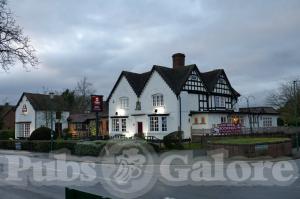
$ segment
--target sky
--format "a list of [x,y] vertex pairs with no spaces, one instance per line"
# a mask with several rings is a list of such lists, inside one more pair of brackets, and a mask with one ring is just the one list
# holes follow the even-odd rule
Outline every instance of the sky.
[[197,64],[200,71],[204,72],[220,68],[224,69],[233,87],[243,96],[254,96],[249,105],[265,105],[266,96],[279,86],[283,82],[291,80],[300,76],[300,0],[254,0],[250,1],[234,0],[182,0],[178,1],[170,0],[112,0],[108,1],[100,0],[88,0],[84,1],[74,0],[8,0],[8,5],[15,15],[16,21],[23,29],[25,34],[29,36],[36,50],[40,63],[37,68],[24,69],[21,64],[14,65],[8,72],[0,71],[0,103],[8,102],[15,104],[23,92],[33,92],[62,91],[67,88],[74,89],[78,81],[85,77],[92,83],[97,92],[107,97],[122,70],[137,72],[144,72],[150,70],[153,65],[172,66],[171,55],[180,52],[186,54],[186,64]]

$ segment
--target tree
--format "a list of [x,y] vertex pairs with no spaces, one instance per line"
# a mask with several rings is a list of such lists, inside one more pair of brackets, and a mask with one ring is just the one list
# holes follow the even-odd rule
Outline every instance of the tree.
[[4,70],[9,70],[10,66],[14,65],[17,60],[23,64],[23,67],[26,67],[29,63],[32,67],[38,64],[38,60],[35,54],[35,49],[31,46],[29,37],[24,35],[21,26],[17,25],[12,12],[7,6],[7,0],[0,0],[0,58],[1,68]]
[[74,112],[75,106],[76,108],[75,99],[75,91],[71,91],[70,89],[66,89],[66,90],[62,92],[61,96],[63,97],[64,101],[64,102],[69,110],[71,110],[71,112]]
[[[288,81],[281,84],[277,90],[275,90],[271,93],[269,95],[266,100],[268,104],[278,109],[280,113],[281,118],[283,119],[284,123],[289,125],[293,125],[296,123],[295,116],[295,106],[296,100],[295,96],[297,96],[298,101],[297,106],[298,113],[297,114],[299,117],[300,109],[300,87],[299,83],[296,89],[296,95],[295,95],[294,88],[293,79],[292,81]],[[300,123],[298,120],[298,124]]]
[[84,112],[89,110],[90,108],[90,94],[91,96],[94,92],[95,94],[95,89],[93,88],[93,84],[88,81],[87,77],[83,77],[83,79],[78,82],[77,81],[77,85],[75,89],[76,100],[76,104],[79,112]]

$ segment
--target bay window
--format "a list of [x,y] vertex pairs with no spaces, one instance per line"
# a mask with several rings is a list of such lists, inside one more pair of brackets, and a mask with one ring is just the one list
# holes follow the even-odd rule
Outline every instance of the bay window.
[[127,119],[125,118],[112,118],[112,131],[115,132],[126,132],[127,130]]

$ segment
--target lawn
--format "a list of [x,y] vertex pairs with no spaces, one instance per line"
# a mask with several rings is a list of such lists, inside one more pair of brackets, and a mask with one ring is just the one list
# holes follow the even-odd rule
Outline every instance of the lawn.
[[203,148],[204,147],[200,144],[202,143],[183,143],[183,146],[185,150],[194,150]]
[[286,141],[291,140],[288,138],[264,137],[240,137],[238,138],[228,138],[212,141],[212,143],[219,144],[255,144],[270,143]]

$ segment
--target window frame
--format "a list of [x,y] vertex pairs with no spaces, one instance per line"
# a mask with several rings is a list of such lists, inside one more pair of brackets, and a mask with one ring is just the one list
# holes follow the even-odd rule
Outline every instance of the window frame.
[[163,94],[159,93],[155,93],[157,94],[153,94],[152,97],[152,105],[155,107],[160,107],[164,106],[164,98]]

